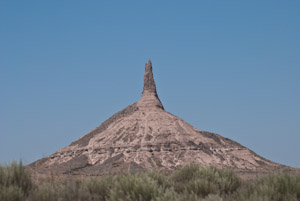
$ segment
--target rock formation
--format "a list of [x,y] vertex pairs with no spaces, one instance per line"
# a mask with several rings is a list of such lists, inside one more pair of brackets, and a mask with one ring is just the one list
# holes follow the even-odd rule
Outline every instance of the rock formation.
[[144,84],[143,92],[140,100],[121,111],[115,114],[96,128],[66,147],[49,156],[30,164],[31,168],[39,172],[49,172],[69,174],[78,174],[99,175],[109,173],[116,173],[132,171],[138,171],[151,168],[155,168],[161,170],[171,170],[190,163],[196,163],[205,166],[213,165],[222,168],[232,168],[242,170],[257,171],[259,170],[268,171],[285,167],[265,159],[259,156],[250,150],[236,142],[213,133],[202,131],[197,129],[178,117],[166,112],[157,94],[155,82],[153,76],[151,60],[145,65]]

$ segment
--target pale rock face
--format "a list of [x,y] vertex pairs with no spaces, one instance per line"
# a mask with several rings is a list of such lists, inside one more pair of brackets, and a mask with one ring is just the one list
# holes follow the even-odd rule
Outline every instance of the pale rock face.
[[109,173],[116,173],[132,171],[138,171],[151,168],[155,168],[161,170],[172,170],[179,166],[183,166],[192,163],[208,166],[213,165],[222,168],[231,168],[243,170],[273,170],[281,168],[285,166],[264,159],[245,147],[233,141],[216,134],[198,130],[183,120],[165,111],[163,106],[157,95],[155,82],[153,78],[152,65],[151,61],[145,64],[144,87],[141,99],[136,103],[115,114],[101,125],[68,146],[63,148],[52,155],[32,163],[30,167],[35,170],[42,172],[48,172],[80,174],[99,175]]
[[139,100],[137,104],[137,107],[142,108],[144,108],[144,110],[149,110],[154,107],[155,108],[159,108],[164,109],[162,104],[158,97],[155,83],[152,70],[152,64],[150,60],[145,65],[144,83],[144,87],[141,99]]

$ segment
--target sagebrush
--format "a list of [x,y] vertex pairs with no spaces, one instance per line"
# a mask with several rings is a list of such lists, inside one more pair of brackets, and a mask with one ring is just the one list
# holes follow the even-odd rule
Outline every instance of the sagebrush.
[[236,174],[229,170],[223,170],[213,167],[205,168],[194,165],[190,165],[181,168],[170,174],[166,174],[153,170],[142,173],[131,173],[119,175],[110,175],[99,177],[57,179],[53,178],[38,182],[33,180],[26,168],[23,164],[14,162],[9,165],[4,166],[0,166],[0,201],[300,201],[300,175],[278,174],[269,175],[252,181],[242,181]]

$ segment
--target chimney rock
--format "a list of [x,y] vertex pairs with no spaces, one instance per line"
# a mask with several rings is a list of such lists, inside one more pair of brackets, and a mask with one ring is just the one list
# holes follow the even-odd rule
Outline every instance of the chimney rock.
[[162,104],[157,94],[156,87],[153,75],[152,68],[152,63],[150,59],[149,60],[145,65],[144,83],[144,87],[141,99],[140,100],[138,103],[139,107],[144,108],[144,107],[149,108],[154,107],[152,106],[162,109],[164,109]]

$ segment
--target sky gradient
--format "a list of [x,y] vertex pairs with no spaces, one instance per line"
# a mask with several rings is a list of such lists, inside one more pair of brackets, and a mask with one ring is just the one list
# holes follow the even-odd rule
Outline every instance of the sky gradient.
[[48,155],[69,144],[99,125],[116,112],[139,100],[143,85],[144,64],[151,58],[159,97],[167,111],[182,118],[199,129],[216,133],[234,140],[251,149],[260,155],[276,162],[295,167],[300,167],[300,14],[300,1],[296,0],[281,1],[276,0],[228,1],[207,0],[187,1],[98,1],[94,0],[84,1],[74,0],[58,1],[9,0],[0,2],[0,164],[22,159],[26,164]]

